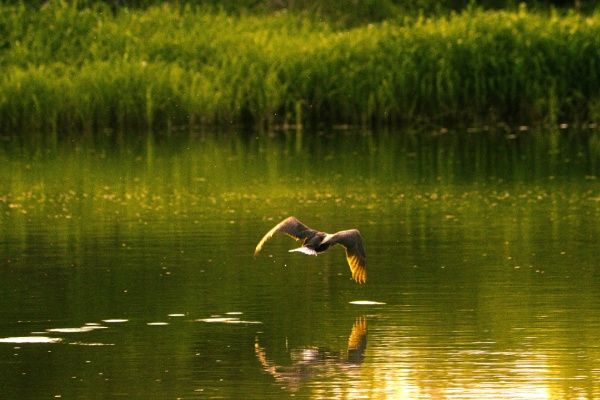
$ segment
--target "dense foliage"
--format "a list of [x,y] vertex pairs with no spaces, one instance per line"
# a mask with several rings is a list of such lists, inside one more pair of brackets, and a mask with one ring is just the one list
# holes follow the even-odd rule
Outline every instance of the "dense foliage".
[[329,23],[292,13],[282,12],[265,15],[244,14],[236,16],[226,13],[165,4],[141,10],[120,9],[116,14],[104,3],[95,3],[90,7],[54,0],[33,12],[23,6],[0,5],[0,65],[4,72],[0,77],[0,127],[7,129],[121,128],[126,126],[193,125],[200,123],[301,123],[309,121],[337,123],[394,124],[417,119],[463,121],[494,119],[556,122],[559,118],[597,120],[600,115],[600,14],[587,15],[532,12],[523,7],[513,12],[472,9],[445,17],[408,17],[343,29]]
[[[153,6],[158,6],[168,3],[179,6],[188,6],[211,8],[233,13],[248,12],[271,12],[285,9],[292,12],[302,12],[340,19],[346,21],[363,22],[374,19],[388,18],[396,13],[446,13],[450,11],[461,11],[468,7],[481,7],[485,9],[515,9],[522,1],[510,0],[415,0],[411,1],[397,0],[237,0],[233,1],[229,0],[78,0],[77,5],[82,6],[88,6],[98,2],[108,5],[115,11],[121,8],[145,8]],[[600,0],[535,0],[526,2],[529,7],[541,10],[554,7],[564,9],[571,8],[589,12],[600,5]],[[49,0],[2,0],[2,3],[11,5],[22,4],[32,8],[39,8]]]

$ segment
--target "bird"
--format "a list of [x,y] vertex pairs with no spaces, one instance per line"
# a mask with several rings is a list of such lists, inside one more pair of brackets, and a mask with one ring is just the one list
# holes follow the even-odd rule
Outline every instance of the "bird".
[[360,232],[356,229],[346,230],[331,234],[314,230],[300,222],[297,218],[290,216],[279,223],[268,232],[260,241],[256,247],[254,254],[255,259],[257,257],[263,246],[276,232],[282,232],[292,237],[297,240],[303,240],[302,246],[288,251],[291,252],[301,252],[308,255],[317,255],[325,251],[331,246],[338,244],[345,248],[347,262],[349,264],[353,279],[360,284],[366,282],[366,256]]

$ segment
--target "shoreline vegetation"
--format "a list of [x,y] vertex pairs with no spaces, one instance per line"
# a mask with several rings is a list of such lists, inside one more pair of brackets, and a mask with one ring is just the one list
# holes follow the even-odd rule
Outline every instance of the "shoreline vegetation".
[[523,124],[600,123],[600,11],[584,14],[573,11],[532,11],[523,6],[513,11],[489,11],[473,7],[443,16],[407,16],[346,28],[310,16],[288,12],[233,14],[190,6],[166,4],[139,9],[120,8],[113,12],[104,2],[79,7],[76,2],[52,0],[33,11],[22,5],[0,4],[0,126],[3,136],[30,131],[63,132],[73,131],[96,132],[106,130],[192,128],[203,125],[224,126],[237,123],[268,130],[278,125],[347,124],[366,127],[407,125],[416,122],[442,124],[483,124],[493,122]]

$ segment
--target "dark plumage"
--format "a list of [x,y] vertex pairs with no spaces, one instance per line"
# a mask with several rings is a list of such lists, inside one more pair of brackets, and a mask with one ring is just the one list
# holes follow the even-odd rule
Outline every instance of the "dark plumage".
[[366,282],[366,255],[363,246],[360,232],[356,229],[341,231],[334,234],[330,234],[323,232],[319,232],[308,227],[292,216],[282,221],[269,231],[261,240],[256,247],[254,255],[256,258],[266,241],[270,239],[276,232],[282,232],[292,237],[297,240],[303,240],[303,245],[298,248],[290,250],[290,252],[298,251],[310,255],[316,255],[323,252],[333,245],[340,244],[346,249],[346,257],[352,273],[352,278],[360,284]]

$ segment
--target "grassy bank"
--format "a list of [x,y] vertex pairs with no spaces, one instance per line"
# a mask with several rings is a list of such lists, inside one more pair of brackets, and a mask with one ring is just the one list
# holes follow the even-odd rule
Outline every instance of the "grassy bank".
[[526,123],[600,119],[600,13],[590,16],[541,14],[522,9],[517,12],[487,12],[472,10],[446,18],[396,20],[340,31],[328,24],[284,13],[267,16],[242,15],[237,17],[195,9],[165,6],[136,11],[122,10],[115,15],[103,5],[82,9],[54,0],[35,13],[20,7],[0,6],[0,68],[0,127],[6,131],[122,128],[239,123],[260,124],[321,122],[363,124],[395,124],[418,120],[469,122],[494,119]]

